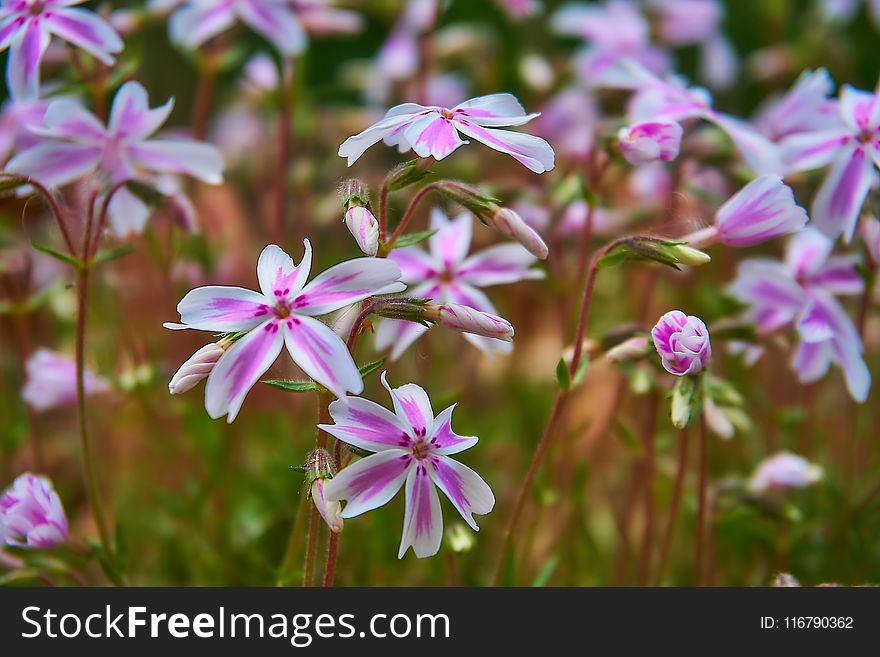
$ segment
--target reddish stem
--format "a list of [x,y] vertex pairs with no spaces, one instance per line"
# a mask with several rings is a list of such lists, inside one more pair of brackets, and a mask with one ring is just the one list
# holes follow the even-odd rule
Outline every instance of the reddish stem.
[[662,584],[674,532],[683,491],[687,460],[687,430],[681,429],[679,437],[678,461],[672,497],[668,514],[655,582],[657,585]]
[[696,586],[703,586],[705,541],[707,510],[708,444],[707,429],[705,416],[701,411],[699,421],[699,453],[698,460],[699,464],[698,501],[695,546],[695,574],[694,578]]

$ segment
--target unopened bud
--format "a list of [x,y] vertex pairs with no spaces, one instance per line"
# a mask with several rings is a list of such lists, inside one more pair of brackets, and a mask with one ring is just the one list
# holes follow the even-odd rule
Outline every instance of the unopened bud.
[[195,385],[208,376],[220,358],[231,345],[232,341],[226,338],[217,342],[206,345],[199,349],[186,361],[182,364],[169,383],[169,392],[173,395],[184,393],[192,389]]
[[646,336],[635,336],[623,341],[606,352],[606,357],[609,362],[616,363],[629,362],[639,360],[651,352],[651,344]]
[[542,260],[547,258],[549,251],[547,245],[537,232],[526,223],[519,214],[509,208],[499,207],[487,218],[487,223],[500,233],[518,242],[533,255]]
[[704,252],[687,245],[679,244],[672,247],[672,253],[678,262],[685,265],[698,266],[705,264],[711,261],[711,257]]
[[345,214],[345,224],[355,239],[359,247],[363,253],[369,256],[376,256],[379,244],[379,226],[377,220],[367,207],[353,206],[348,209]]
[[314,450],[309,456],[307,467],[307,481],[309,481],[309,495],[317,510],[333,533],[339,533],[343,527],[343,520],[341,516],[342,507],[339,501],[327,501],[325,494],[325,483],[333,477],[333,470],[329,453],[323,449],[319,448]]
[[693,376],[682,376],[677,379],[672,395],[671,406],[671,421],[675,427],[681,429],[687,426],[693,419],[697,417],[701,406],[699,377]]
[[512,341],[514,330],[511,324],[506,320],[493,314],[482,312],[466,306],[455,304],[434,305],[430,304],[425,306],[424,319],[447,328],[463,332],[506,341]]
[[426,319],[425,315],[426,309],[426,305],[431,299],[409,298],[385,298],[375,300],[372,314],[379,317],[415,322],[425,324]]

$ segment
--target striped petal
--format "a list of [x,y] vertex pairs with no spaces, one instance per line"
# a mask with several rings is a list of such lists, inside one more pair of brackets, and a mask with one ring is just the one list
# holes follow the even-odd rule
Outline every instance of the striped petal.
[[312,247],[308,239],[303,241],[304,253],[299,265],[295,265],[293,259],[277,245],[272,244],[265,247],[259,257],[257,267],[257,275],[261,291],[268,299],[287,299],[301,291],[310,273],[312,260]]
[[432,556],[438,552],[441,544],[443,523],[439,497],[424,462],[420,462],[410,469],[407,476],[405,489],[406,503],[403,534],[398,557],[402,558],[408,548],[412,547],[416,557],[421,558]]
[[819,189],[813,202],[810,214],[815,224],[829,237],[836,238],[842,234],[846,243],[851,240],[862,207],[875,174],[873,164],[864,148],[856,146],[845,149],[839,154]]
[[99,146],[51,142],[46,142],[29,149],[14,157],[6,166],[6,170],[35,178],[45,185],[51,187],[64,185],[92,173],[100,163],[103,149]]
[[539,174],[553,169],[555,162],[555,156],[552,148],[548,142],[536,136],[511,131],[488,128],[484,128],[468,121],[456,120],[456,126],[459,131],[479,141],[489,147],[500,152],[508,154],[532,171]]
[[307,36],[295,14],[284,2],[261,0],[240,0],[237,4],[237,11],[242,20],[272,43],[282,55],[289,57],[299,54],[305,47],[307,43]]
[[494,508],[495,498],[491,489],[485,481],[472,469],[445,456],[433,455],[427,459],[429,463],[428,471],[431,479],[444,493],[471,528],[479,532],[479,528],[474,520],[473,514],[483,515],[487,514]]
[[358,258],[341,263],[321,273],[303,288],[300,294],[292,299],[292,308],[301,313],[312,316],[325,314],[372,296],[399,292],[405,289],[405,285],[399,281],[401,273],[397,265],[388,259],[372,258]]
[[346,397],[330,403],[329,412],[335,424],[317,426],[336,438],[356,447],[370,451],[377,452],[389,449],[408,449],[412,443],[408,428],[395,414],[377,403],[358,397]]
[[47,30],[64,40],[78,47],[107,65],[112,65],[115,61],[113,55],[121,51],[123,47],[123,41],[110,24],[93,12],[75,7],[57,11],[53,11],[45,17],[45,25]]
[[430,442],[435,454],[448,455],[455,454],[470,448],[478,442],[478,438],[471,436],[461,436],[452,431],[451,422],[452,415],[455,405],[453,405],[441,412],[435,419],[430,434],[431,438]]
[[342,518],[350,518],[382,506],[394,497],[403,485],[414,459],[408,451],[394,449],[388,449],[364,458],[349,465],[342,470],[333,478],[325,484],[324,493],[328,501],[347,501],[346,505],[341,514]]
[[177,309],[180,314],[182,323],[193,329],[223,332],[229,332],[250,330],[265,322],[271,311],[268,299],[259,293],[239,287],[215,286],[207,286],[194,289],[187,293],[179,303]]
[[325,387],[338,397],[343,397],[348,393],[359,394],[363,388],[363,383],[359,372],[344,342],[329,327],[317,320],[307,316],[294,314],[287,318],[282,324],[285,343],[292,359],[308,376]]
[[160,173],[176,173],[187,174],[210,184],[218,184],[222,183],[223,157],[219,150],[212,145],[202,142],[183,140],[161,140],[157,139],[130,145],[127,150],[129,157],[147,169]]
[[416,439],[426,437],[428,430],[432,429],[434,424],[434,415],[429,398],[425,390],[416,384],[408,384],[392,389],[387,381],[386,372],[381,375],[381,382],[391,395],[395,411],[399,419],[412,429],[411,435]]
[[14,36],[11,42],[7,68],[7,78],[9,87],[13,97],[24,100],[35,99],[39,97],[40,78],[40,68],[41,60],[50,42],[50,35],[42,29],[38,21],[32,20]]

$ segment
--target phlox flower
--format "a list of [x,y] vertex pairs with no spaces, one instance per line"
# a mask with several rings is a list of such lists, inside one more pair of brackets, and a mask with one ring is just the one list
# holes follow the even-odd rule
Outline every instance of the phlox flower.
[[748,483],[748,490],[754,494],[758,494],[786,489],[806,487],[820,480],[823,474],[822,468],[795,454],[783,451],[775,453],[760,462]]
[[831,256],[833,242],[815,228],[808,227],[793,237],[788,245],[784,262],[768,259],[752,259],[740,263],[737,277],[728,290],[732,296],[748,306],[744,319],[754,322],[760,332],[770,332],[790,327],[796,328],[799,339],[791,364],[802,383],[815,381],[826,373],[832,362],[841,367],[851,396],[860,403],[866,399],[872,379],[862,357],[862,345],[856,328],[834,296],[858,294],[863,288],[863,282],[855,268],[855,259],[850,256]]
[[599,111],[596,100],[590,90],[577,87],[570,87],[561,91],[550,99],[542,108],[542,112],[534,124],[535,133],[555,144],[555,149],[567,156],[578,159],[586,158],[592,149],[599,120]]
[[[469,213],[463,213],[450,221],[441,210],[434,208],[431,214],[431,229],[438,231],[429,238],[429,251],[415,245],[393,250],[388,257],[400,267],[403,281],[409,286],[408,296],[415,298],[427,298],[441,304],[457,304],[497,316],[494,305],[480,288],[543,277],[543,271],[529,268],[537,259],[518,244],[509,243],[490,247],[471,256],[467,255],[471,244],[473,220]],[[429,329],[419,323],[397,320],[383,320],[376,330],[376,348],[382,350],[391,347],[391,357],[394,361],[417,339]],[[512,346],[510,342],[464,333],[466,339],[487,354],[497,351],[507,354]]]
[[276,245],[267,245],[260,254],[257,270],[260,292],[237,287],[211,286],[197,288],[187,293],[177,306],[182,324],[165,324],[170,329],[193,329],[217,332],[246,332],[219,357],[209,372],[206,387],[206,411],[214,419],[227,415],[230,423],[235,419],[249,390],[278,357],[284,345],[296,364],[309,376],[339,397],[349,392],[357,394],[364,388],[359,372],[344,342],[326,325],[315,318],[371,296],[403,291],[399,267],[393,262],[385,259],[365,258],[350,260],[332,267],[306,283],[311,270],[312,252],[309,240],[304,240],[304,256],[297,266],[291,257]]
[[0,532],[5,532],[5,544],[13,546],[34,549],[52,548],[65,542],[68,535],[68,523],[61,501],[50,480],[46,477],[25,473],[16,478],[12,485],[0,497]]
[[877,92],[866,92],[844,84],[840,92],[838,106],[842,122],[839,126],[791,135],[780,143],[784,161],[788,171],[802,171],[831,165],[813,200],[810,214],[816,225],[825,233],[833,238],[843,235],[845,241],[849,243],[855,230],[859,215],[870,188],[877,178],[876,167],[880,167],[880,103]]
[[324,493],[327,500],[346,500],[341,518],[351,518],[381,506],[391,500],[401,487],[405,488],[406,505],[403,534],[398,555],[401,559],[410,546],[419,559],[437,554],[441,543],[443,522],[437,487],[445,494],[464,519],[475,531],[479,530],[472,514],[484,515],[491,511],[495,502],[493,493],[484,480],[470,468],[448,457],[470,448],[478,442],[478,438],[458,435],[451,429],[452,405],[435,417],[427,392],[416,384],[409,384],[391,389],[383,372],[381,381],[392,397],[394,413],[374,402],[358,397],[350,397],[333,402],[328,409],[335,424],[318,426],[343,442],[374,453],[346,467],[325,484]]
[[[40,347],[26,362],[26,380],[21,392],[22,398],[32,409],[38,412],[73,405],[76,401],[76,366],[74,361],[58,353]],[[106,392],[111,388],[107,382],[91,372],[85,371],[84,376],[85,392],[87,396]]]
[[263,36],[285,57],[294,57],[307,46],[307,35],[291,3],[284,0],[187,0],[171,16],[169,22],[169,33],[172,41],[190,49],[197,48],[210,39],[228,30],[239,21],[244,23]]
[[108,65],[114,64],[113,54],[120,52],[124,46],[121,38],[107,22],[92,12],[75,6],[81,4],[85,0],[0,0],[0,50],[10,49],[7,71],[8,85],[15,95],[22,99],[36,99],[40,85],[40,68],[42,59],[53,35],[83,50]]
[[[113,101],[109,121],[106,126],[94,115],[71,100],[57,100],[48,107],[42,127],[32,130],[43,139],[37,145],[18,154],[7,164],[7,170],[33,177],[48,186],[60,186],[97,172],[111,185],[131,180],[140,181],[155,186],[162,174],[186,174],[211,184],[219,184],[222,180],[223,159],[219,151],[208,143],[179,139],[151,138],[166,121],[173,107],[173,99],[161,107],[150,109],[146,90],[138,82],[128,82],[120,88]],[[118,235],[123,236],[131,232],[141,232],[150,214],[149,207],[135,195],[123,187],[114,192],[109,208],[111,229]]]
[[623,128],[618,133],[619,145],[624,156],[630,164],[639,165],[660,161],[667,162],[676,158],[679,152],[683,131],[682,127],[677,122],[665,122],[645,121]]
[[778,142],[785,138],[799,133],[820,131],[839,128],[844,126],[839,110],[837,100],[830,97],[834,89],[834,84],[824,67],[813,71],[807,70],[803,71],[791,89],[778,97],[774,97],[760,109],[754,119],[754,125],[763,134],[774,142]]
[[350,167],[369,147],[383,139],[387,145],[397,145],[402,152],[413,149],[419,157],[433,157],[438,160],[443,159],[463,144],[469,143],[461,138],[460,133],[473,138],[495,150],[508,154],[534,172],[542,173],[554,167],[554,151],[547,142],[539,137],[497,128],[523,125],[539,114],[527,114],[514,95],[499,93],[468,100],[450,109],[437,106],[424,106],[414,103],[406,103],[389,109],[382,120],[343,142],[338,151],[339,156],[346,157]]

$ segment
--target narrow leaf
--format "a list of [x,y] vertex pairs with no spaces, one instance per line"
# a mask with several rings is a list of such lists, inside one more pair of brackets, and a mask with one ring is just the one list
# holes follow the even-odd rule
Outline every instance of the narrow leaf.
[[92,262],[93,265],[96,265],[111,261],[125,256],[131,253],[135,250],[135,246],[131,244],[127,244],[118,247],[106,250],[100,251],[96,254]]
[[262,383],[289,392],[301,393],[319,391],[319,386],[314,381],[308,380],[263,380]]
[[37,250],[78,269],[82,266],[79,260],[71,256],[65,254],[48,245],[42,244],[35,241],[31,241],[31,245]]
[[560,358],[559,362],[557,363],[556,372],[557,381],[561,389],[565,390],[569,390],[572,384],[567,363],[564,358]]
[[389,247],[388,251],[395,249],[414,245],[419,243],[435,234],[437,230],[428,230],[403,235],[399,238]]
[[362,379],[365,378],[382,367],[385,362],[384,358],[368,363],[364,365],[359,368],[359,372]]

